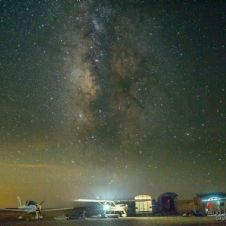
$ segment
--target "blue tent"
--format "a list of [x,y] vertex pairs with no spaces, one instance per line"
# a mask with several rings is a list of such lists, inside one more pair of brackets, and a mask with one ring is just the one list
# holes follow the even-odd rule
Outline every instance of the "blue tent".
[[177,199],[178,195],[172,192],[167,192],[158,196],[158,205],[159,211],[163,213],[165,215],[174,215],[178,214],[178,204]]

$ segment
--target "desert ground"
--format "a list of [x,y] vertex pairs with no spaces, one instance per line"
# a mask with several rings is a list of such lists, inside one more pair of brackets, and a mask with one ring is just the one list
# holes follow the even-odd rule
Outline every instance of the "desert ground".
[[[206,226],[222,225],[226,226],[226,222],[221,222],[223,221],[216,220],[216,217],[193,217],[195,216],[190,217],[174,216],[173,217],[163,216],[138,217],[114,218],[106,218],[100,219],[94,218],[90,218],[75,220],[54,220],[53,214],[49,215],[43,213],[43,219],[35,220],[29,218],[25,218],[22,220],[18,219],[19,214],[8,213],[4,213],[0,212],[0,226],[59,226],[65,225],[69,226],[71,225],[82,226],[138,226],[175,226],[184,225],[189,226],[193,225]],[[57,216],[56,212],[54,216]]]
[[[34,220],[32,216],[27,214],[23,215],[23,219],[19,221],[18,217],[22,215],[18,213],[8,212],[4,212],[0,211],[0,226],[59,226],[65,225],[87,226],[148,226],[177,226],[182,225],[189,226],[193,225],[206,226],[222,225],[226,226],[226,221],[217,220],[215,216],[211,216],[197,217],[193,216],[189,217],[183,217],[182,214],[175,216],[151,216],[116,218],[92,218],[91,216],[97,215],[102,210],[89,207],[76,207],[71,210],[58,211],[50,212],[42,212],[43,219]],[[71,216],[74,214],[78,215],[78,214],[84,212],[82,211],[86,210],[86,218],[74,220],[56,220],[53,218],[62,215],[67,215]],[[189,208],[182,207],[180,212],[185,213],[183,212]]]
[[58,226],[65,225],[70,226],[74,225],[81,226],[133,226],[175,226],[184,225],[189,226],[196,225],[203,226],[226,225],[226,223],[218,221],[213,217],[198,218],[196,217],[184,218],[186,217],[141,217],[137,218],[133,217],[124,218],[114,219],[111,218],[107,219],[98,219],[88,218],[85,220],[73,220],[57,221],[53,219],[31,220],[18,220],[8,221],[6,220],[0,221],[0,226],[33,226],[31,225],[38,226]]

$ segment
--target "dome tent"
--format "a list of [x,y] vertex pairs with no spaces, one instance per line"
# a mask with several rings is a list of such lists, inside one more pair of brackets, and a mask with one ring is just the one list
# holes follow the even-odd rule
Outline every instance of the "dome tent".
[[166,192],[158,196],[158,205],[160,212],[161,212],[165,215],[174,215],[178,214],[178,204],[177,199],[178,195],[172,192]]

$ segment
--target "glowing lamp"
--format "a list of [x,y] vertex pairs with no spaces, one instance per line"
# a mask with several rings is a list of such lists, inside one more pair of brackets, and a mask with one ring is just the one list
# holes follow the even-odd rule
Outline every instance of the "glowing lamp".
[[109,208],[110,206],[106,204],[104,206],[104,210],[109,210]]

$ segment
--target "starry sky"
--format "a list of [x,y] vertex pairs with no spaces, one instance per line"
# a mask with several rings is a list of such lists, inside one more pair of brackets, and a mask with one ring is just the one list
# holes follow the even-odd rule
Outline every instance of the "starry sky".
[[0,180],[0,207],[11,207],[17,205],[16,196],[20,196],[23,203],[29,198],[40,202],[45,199],[45,207],[72,206],[77,205],[71,202],[71,198],[129,198],[141,194],[150,194],[155,200],[161,193],[170,191],[177,193],[180,199],[192,199],[196,193],[217,191],[225,192],[226,152],[226,21],[226,4],[221,1],[140,1],[133,0],[117,1],[104,0],[100,1],[26,0],[20,1],[0,0],[0,24],[1,28],[0,45],[0,165],[1,169]]

